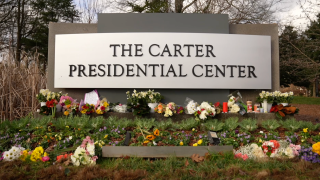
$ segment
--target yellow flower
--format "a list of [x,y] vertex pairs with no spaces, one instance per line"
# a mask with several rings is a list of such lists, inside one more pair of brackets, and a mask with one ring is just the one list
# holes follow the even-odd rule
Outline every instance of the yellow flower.
[[182,145],[183,147],[183,142],[182,141],[179,143],[181,147]]
[[80,111],[82,112],[80,113],[85,114],[86,113],[86,109],[84,109]]
[[100,143],[99,142],[99,146],[102,147],[102,144]]
[[192,128],[192,131],[195,131],[195,128]]
[[104,107],[108,107],[110,105],[106,102],[104,102],[103,105]]
[[305,133],[309,132],[308,131],[308,128],[304,128],[303,131]]
[[99,109],[97,109],[96,112],[98,114],[103,114],[103,112]]
[[20,129],[19,131],[21,131]]
[[66,126],[66,128],[69,128],[69,126]]
[[65,116],[68,116],[69,114],[68,110],[67,112],[66,110],[64,113]]
[[105,135],[104,138],[105,139],[109,136],[107,135]]
[[259,140],[260,144],[262,141],[260,138]]
[[147,140],[142,143],[146,144],[150,142],[151,141]]
[[61,137],[59,135],[59,140],[61,140]]
[[44,157],[48,156],[49,155],[45,152],[43,156]]
[[304,139],[301,139],[301,142],[304,142]]
[[312,146],[312,151],[320,155],[320,142],[318,142],[314,144]]
[[201,145],[203,141],[201,139],[199,140],[198,140],[197,144]]
[[198,146],[198,143],[194,143],[193,146]]

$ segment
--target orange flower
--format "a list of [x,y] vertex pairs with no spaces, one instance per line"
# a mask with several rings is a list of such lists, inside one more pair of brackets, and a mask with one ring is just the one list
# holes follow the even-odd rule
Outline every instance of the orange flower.
[[150,142],[151,141],[147,140],[142,143],[146,144]]
[[72,106],[70,105],[66,105],[66,109],[67,107],[68,109]]
[[147,135],[146,138],[151,141],[155,139],[155,136],[153,135]]
[[78,128],[79,131],[82,129]]
[[160,134],[159,130],[157,128],[154,132],[155,137],[156,136],[159,136]]

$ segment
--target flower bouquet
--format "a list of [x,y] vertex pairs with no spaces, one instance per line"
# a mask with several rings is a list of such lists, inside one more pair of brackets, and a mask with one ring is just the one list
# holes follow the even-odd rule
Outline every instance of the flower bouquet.
[[197,107],[197,111],[194,114],[196,118],[194,119],[199,120],[203,120],[203,121],[207,119],[208,116],[213,117],[215,116],[216,112],[215,113],[215,108],[212,106],[207,102],[202,102],[200,106]]
[[19,159],[19,158],[21,154],[25,149],[22,147],[20,147],[12,146],[10,150],[9,151],[5,151],[3,154],[3,160],[6,161],[12,161],[18,159]]
[[277,153],[277,150],[280,146],[279,142],[275,140],[271,140],[269,141],[265,141],[262,145],[263,152],[267,155],[267,156],[272,157]]
[[91,114],[94,112],[95,112],[95,105],[91,104],[91,105],[87,103],[88,104],[83,104],[85,105],[81,106],[81,113],[84,114],[90,115]]
[[104,98],[99,102],[98,102],[96,106],[97,106],[95,111],[96,111],[97,114],[103,114],[108,111],[110,110],[109,105],[109,103],[108,103],[106,98]]
[[99,157],[95,156],[95,147],[94,142],[88,135],[83,141],[81,145],[76,149],[73,155],[71,155],[71,159],[72,163],[76,166],[79,166],[80,164],[85,165],[94,165],[96,164],[96,160]]

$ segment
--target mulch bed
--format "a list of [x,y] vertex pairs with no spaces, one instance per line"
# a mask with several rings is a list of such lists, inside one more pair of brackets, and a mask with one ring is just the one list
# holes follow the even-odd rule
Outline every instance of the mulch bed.
[[294,115],[294,116],[297,120],[301,120],[315,122],[320,123],[320,105],[316,105],[298,104],[293,104],[291,105],[299,108],[299,114]]

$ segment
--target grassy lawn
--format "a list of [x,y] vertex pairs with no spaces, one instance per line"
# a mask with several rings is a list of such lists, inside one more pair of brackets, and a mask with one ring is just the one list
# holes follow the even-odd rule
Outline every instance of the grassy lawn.
[[292,104],[309,104],[316,105],[320,105],[320,100],[319,96],[318,98],[311,97],[295,96],[294,97]]
[[0,162],[0,179],[67,179],[154,179],[238,179],[236,178],[245,179],[316,179],[320,177],[320,164],[314,164],[304,161],[300,161],[298,158],[289,160],[289,159],[284,160],[272,159],[260,161],[236,159],[231,152],[224,154],[211,154],[205,157],[204,161],[199,163],[193,162],[191,158],[180,158],[172,157],[164,159],[147,159],[130,157],[118,158],[101,158],[97,161],[98,165],[86,167],[84,166],[77,167],[60,164],[52,165],[40,163],[34,163],[18,161],[10,162]]

